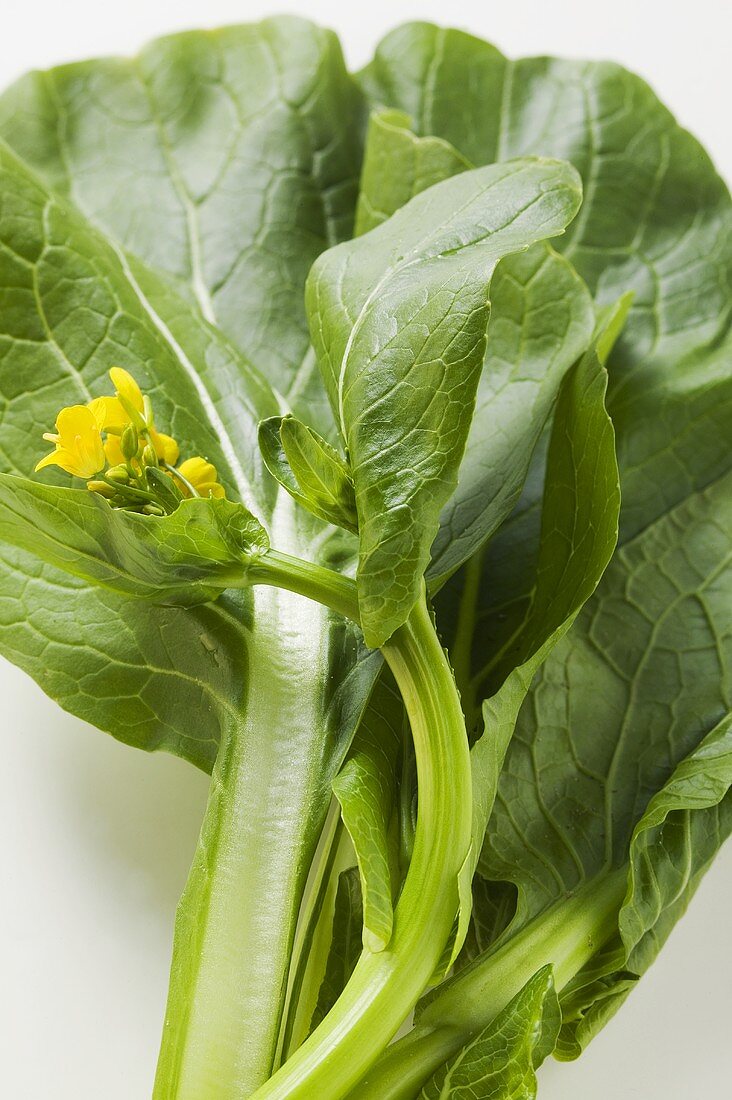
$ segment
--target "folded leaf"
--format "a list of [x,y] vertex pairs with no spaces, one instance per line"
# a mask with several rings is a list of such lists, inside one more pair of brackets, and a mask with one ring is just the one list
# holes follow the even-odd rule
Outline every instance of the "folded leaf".
[[[463,694],[469,723],[488,677],[501,686],[497,693],[482,704],[483,731],[470,750],[473,769],[475,867],[493,805],[503,762],[521,706],[536,673],[549,653],[570,628],[582,606],[593,593],[612,556],[617,538],[620,494],[613,428],[605,408],[607,377],[596,350],[606,337],[606,327],[598,328],[592,346],[562,382],[549,443],[541,523],[541,536],[534,586],[524,621],[515,633],[487,665],[472,674],[472,659],[464,675],[468,685]],[[466,606],[467,621],[459,624],[454,646],[458,654],[468,654],[480,641],[480,632],[461,638],[460,629],[469,629],[480,615],[479,608]],[[470,568],[480,573],[481,559],[476,556]]]
[[324,977],[319,991],[317,1004],[310,1026],[311,1032],[323,1020],[340,995],[351,975],[362,950],[362,932],[363,914],[358,870],[350,867],[339,875],[334,911],[332,939]]
[[221,499],[183,500],[172,514],[155,518],[112,508],[100,495],[88,491],[47,486],[0,472],[0,523],[5,541],[72,575],[121,593],[159,601],[168,599],[180,604],[206,602],[225,588],[240,586],[248,564],[266,552],[269,542],[262,525],[241,505]]
[[420,1092],[418,1100],[514,1100],[534,1100],[537,1094],[536,1069],[554,1049],[561,1020],[551,969],[548,965],[542,968],[483,1031],[454,1058],[436,1072]]
[[732,833],[732,716],[726,715],[691,754],[681,762],[665,786],[652,798],[630,841],[628,891],[618,917],[619,938],[576,977],[562,997],[564,1019],[558,1050],[560,1057],[575,1058],[619,1007],[638,979],[652,963],[678,919],[682,916],[703,875],[716,854],[722,839]]
[[298,503],[314,515],[326,522],[335,524],[355,533],[358,529],[353,486],[347,465],[335,449],[312,429],[291,415],[266,419],[259,425],[259,441],[265,463],[270,473]]
[[361,617],[367,645],[380,646],[404,620],[415,603],[442,507],[453,491],[467,435],[485,349],[490,281],[499,259],[562,232],[577,210],[581,198],[574,172],[561,162],[526,159],[463,174],[423,192],[373,232],[329,251],[314,266],[307,283],[307,306],[314,346],[350,461],[355,488],[360,538],[358,582]]

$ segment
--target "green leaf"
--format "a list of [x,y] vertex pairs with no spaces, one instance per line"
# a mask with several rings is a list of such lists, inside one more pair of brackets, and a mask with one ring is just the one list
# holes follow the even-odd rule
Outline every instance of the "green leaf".
[[399,110],[372,111],[368,127],[356,217],[355,236],[359,236],[379,225],[415,196],[435,184],[474,167],[448,143],[438,138],[429,137],[419,138],[409,129],[409,116]]
[[373,103],[407,112],[418,135],[433,135],[449,142],[473,164],[481,165],[534,153],[570,161],[582,176],[585,192],[581,213],[557,246],[570,260],[602,305],[634,291],[633,309],[610,362],[609,409],[617,431],[619,463],[624,476],[623,538],[632,535],[695,489],[704,487],[728,467],[728,414],[732,385],[724,343],[728,338],[730,310],[730,244],[732,224],[728,191],[704,149],[673,117],[642,79],[615,64],[539,57],[510,61],[494,46],[462,32],[414,22],[387,34],[360,80]]
[[318,999],[311,1023],[311,1032],[323,1020],[340,995],[351,975],[362,950],[362,925],[363,917],[359,873],[355,867],[342,871],[338,879],[333,922],[333,933],[325,972],[318,995]]
[[237,587],[245,576],[247,565],[266,552],[269,542],[262,525],[242,506],[222,499],[183,500],[172,514],[160,517],[146,516],[112,508],[100,495],[84,490],[49,487],[0,472],[0,520],[5,541],[74,576],[121,593],[158,601],[170,600],[180,604],[206,603],[226,587]]
[[562,232],[578,208],[580,196],[575,175],[566,165],[553,161],[523,160],[465,173],[425,191],[373,232],[329,251],[314,265],[307,286],[307,306],[315,349],[349,457],[355,488],[360,538],[358,583],[362,623],[367,644],[378,647],[404,621],[416,600],[442,508],[456,484],[485,350],[489,286],[496,264],[504,256]]
[[330,444],[305,424],[290,415],[283,417],[271,417],[259,425],[259,443],[266,466],[272,475],[296,501],[318,518],[357,533],[357,519],[353,484],[346,463]]
[[[96,60],[26,77],[0,101],[0,132],[23,162],[0,142],[0,468],[26,476],[42,453],[41,438],[61,407],[108,391],[107,369],[126,366],[153,399],[158,427],[178,438],[184,457],[198,453],[212,460],[232,502],[242,501],[263,522],[279,550],[328,562],[334,549],[331,532],[292,504],[263,468],[257,441],[257,423],[301,402],[326,436],[333,421],[308,343],[303,301],[304,278],[317,253],[351,232],[360,162],[361,98],[347,75],[336,39],[298,19],[211,33],[197,32],[154,43],[137,60]],[[132,744],[180,752],[210,770],[223,737],[203,834],[179,917],[166,1057],[178,1054],[179,1020],[194,1050],[212,1015],[193,1010],[208,980],[233,1030],[216,1034],[217,1066],[224,1076],[235,1057],[237,1081],[255,1087],[272,1068],[298,902],[330,796],[330,789],[377,671],[352,631],[320,607],[283,592],[219,597],[214,608],[161,608],[88,587],[28,554],[3,546],[0,597],[1,651],[31,672],[62,705]],[[226,882],[252,902],[251,909],[219,903],[222,862],[233,853]],[[266,819],[292,821],[264,846],[242,840],[241,830],[263,828]],[[235,945],[224,966],[216,952],[200,952],[198,935]],[[236,783],[246,789],[247,821],[225,811],[237,801]],[[265,899],[271,915],[265,927],[256,917],[256,898]],[[336,546],[337,565],[348,569],[351,549]],[[285,392],[276,395],[258,367]]]
[[3,581],[0,587],[0,648],[65,709],[137,748],[149,751],[165,749],[210,772],[216,757],[222,724],[230,722],[247,669],[243,622],[248,618],[249,593],[227,593],[215,603],[185,608],[158,605],[121,596],[109,590],[92,588],[78,578],[43,564],[38,558],[0,542],[0,559]]
[[[429,575],[436,582],[444,580],[496,531],[517,501],[536,443],[550,413],[563,373],[578,359],[588,345],[594,325],[594,313],[589,293],[571,265],[549,246],[540,243],[523,255],[507,256],[498,265],[491,286],[491,313],[484,367],[479,380],[475,411],[458,477],[458,485],[442,511],[440,528],[432,548]],[[407,128],[406,115],[389,111],[373,114],[368,132],[359,201],[359,227],[367,228],[364,211],[370,210],[374,225],[389,216],[426,187],[472,167],[452,146],[438,138],[419,138]]]
[[[568,892],[601,879],[626,862],[634,830],[656,794],[729,709],[724,679],[730,661],[729,586],[732,525],[730,475],[691,497],[621,548],[609,567],[595,597],[584,607],[573,629],[549,655],[520,714],[501,779],[479,869],[486,879],[513,882],[518,889],[517,910],[508,934],[514,935]],[[709,851],[691,851],[690,889],[709,860]],[[495,934],[486,923],[481,947],[487,946]],[[715,848],[723,837],[714,835]]]
[[[497,693],[482,705],[483,733],[472,746],[475,866],[493,805],[500,774],[520,708],[536,673],[552,649],[569,630],[583,604],[591,597],[613,554],[617,539],[620,494],[613,428],[605,408],[607,377],[596,350],[607,334],[602,326],[596,333],[590,349],[564,379],[561,386],[548,449],[539,552],[533,589],[524,621],[498,654],[475,674],[463,673],[469,681],[463,696],[469,719],[488,676],[501,685]],[[459,655],[476,643],[472,634],[462,640],[459,633],[455,643]],[[470,608],[466,627],[474,626],[475,608]],[[480,557],[470,564],[472,569],[480,571]]]
[[391,938],[393,919],[394,870],[397,859],[395,838],[392,821],[397,799],[397,763],[401,749],[404,714],[401,698],[390,675],[384,671],[373,692],[345,764],[333,783],[333,789],[341,808],[342,817],[356,853],[361,885],[364,945],[371,951],[384,950]]
[[124,249],[158,271],[165,271],[293,405],[306,379],[299,372],[309,343],[301,291],[308,271],[319,252],[351,234],[361,157],[361,95],[346,71],[337,36],[297,17],[279,17],[252,24],[172,35],[150,43],[135,59],[96,59],[25,76],[0,98],[0,135],[59,193],[65,196]]
[[649,968],[678,919],[682,916],[701,878],[714,857],[722,841],[732,830],[732,716],[727,714],[688,757],[679,764],[668,782],[650,801],[630,840],[628,891],[618,917],[619,939],[582,970],[562,995],[563,1024],[557,1052],[563,1058],[577,1057],[594,1035],[619,1008],[637,980]]
[[[50,428],[60,407],[110,391],[106,371],[113,365],[128,367],[146,390],[153,392],[158,425],[175,434],[184,452],[209,456],[232,499],[242,494],[262,512],[271,508],[273,493],[261,480],[255,424],[277,406],[267,386],[222,336],[212,329],[165,284],[102,237],[71,205],[51,194],[9,150],[0,143],[0,391],[3,400],[2,467],[14,474],[27,475],[43,452],[42,432]],[[210,769],[221,720],[228,719],[245,643],[243,621],[249,598],[227,599],[219,611],[184,613],[133,604],[74,582],[67,573],[41,565],[35,555],[5,546],[0,571],[3,653],[31,673],[62,705],[130,743],[147,748],[167,747]],[[196,728],[176,710],[177,699],[188,700],[189,713],[198,717]],[[69,482],[65,475],[46,472],[43,479]],[[101,625],[116,619],[124,625],[116,632]]]
[[487,1028],[435,1073],[419,1094],[419,1100],[496,1100],[535,1100],[537,1093],[536,1069],[554,1049],[561,1020],[551,968],[542,967]]

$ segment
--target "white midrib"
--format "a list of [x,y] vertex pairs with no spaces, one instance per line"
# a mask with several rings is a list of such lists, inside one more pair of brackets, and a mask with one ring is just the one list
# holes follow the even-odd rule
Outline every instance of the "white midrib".
[[388,269],[371,291],[362,306],[349,334],[344,350],[339,370],[338,385],[338,398],[339,420],[342,435],[344,440],[348,440],[344,406],[344,396],[347,368],[354,341],[365,319],[372,302],[376,299],[386,283],[396,274],[401,272],[419,261],[420,256],[414,256],[411,260],[402,263]]
[[256,502],[256,496],[239,460],[234,444],[213,400],[200,375],[169,327],[156,311],[140,286],[131,268],[125,252],[114,242],[109,241],[119,261],[126,278],[143,308],[157,330],[163,337],[179,363],[193,384],[211,425],[217,435],[223,452],[229,465],[242,501],[261,523],[262,517]]
[[[231,865],[208,902],[209,941],[230,943],[223,954],[202,954],[196,981],[196,997],[187,1030],[176,1100],[196,1100],[209,1095],[214,1079],[235,1079],[246,1096],[267,1079],[275,1057],[290,953],[296,925],[290,901],[301,886],[304,828],[313,804],[313,791],[320,787],[319,768],[324,734],[323,693],[327,675],[328,612],[303,597],[268,585],[253,589],[253,634],[248,656],[249,695],[244,716],[233,804],[229,806],[222,821],[225,842],[219,851],[231,850]],[[289,554],[301,551],[295,525],[295,504],[287,494],[279,492],[269,526],[273,545]],[[220,1006],[220,1012],[211,1014],[211,1005]]]

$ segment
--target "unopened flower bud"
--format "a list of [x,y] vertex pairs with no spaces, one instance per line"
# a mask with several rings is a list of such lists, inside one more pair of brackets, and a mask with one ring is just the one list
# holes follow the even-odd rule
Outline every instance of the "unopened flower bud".
[[149,467],[158,467],[158,459],[154,448],[149,444],[143,449],[142,459],[143,465]]
[[87,483],[87,489],[100,495],[106,498],[112,498],[116,492],[115,488],[102,481],[92,480]]
[[137,428],[131,423],[124,428],[120,442],[120,447],[125,460],[130,461],[136,457],[139,447],[139,438]]
[[125,465],[118,465],[109,469],[106,475],[109,480],[125,484],[129,481],[129,474]]

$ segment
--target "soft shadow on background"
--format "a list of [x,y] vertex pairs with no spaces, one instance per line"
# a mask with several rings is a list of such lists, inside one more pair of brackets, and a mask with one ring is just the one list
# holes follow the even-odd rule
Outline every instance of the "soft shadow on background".
[[191,766],[164,754],[149,755],[123,745],[62,711],[19,671],[2,660],[0,675],[2,769],[0,775],[0,832],[5,853],[0,910],[0,1094],[18,1100],[103,1097],[107,1100],[138,1100],[150,1094],[164,1009],[175,909],[187,876],[205,804],[208,779]]

